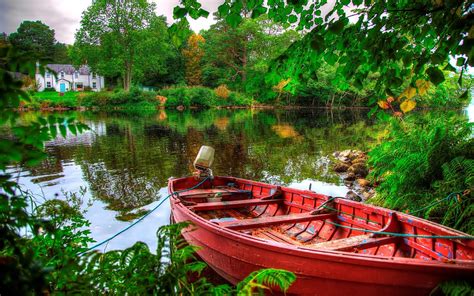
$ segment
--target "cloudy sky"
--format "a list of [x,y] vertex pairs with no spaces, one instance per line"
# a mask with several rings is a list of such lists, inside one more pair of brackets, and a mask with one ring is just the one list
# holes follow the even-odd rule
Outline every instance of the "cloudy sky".
[[[8,34],[15,31],[23,20],[39,20],[46,24],[55,30],[57,40],[64,43],[71,44],[74,42],[74,33],[79,29],[82,12],[91,4],[92,0],[0,0],[0,32],[5,32]],[[217,6],[225,0],[202,0],[203,8],[210,12],[209,18],[205,19],[194,20],[190,19],[191,28],[198,33],[202,29],[207,29],[213,22],[212,14],[217,10]],[[178,4],[179,0],[151,0],[157,4],[157,14],[166,16],[169,24],[173,21],[172,14],[173,8]]]

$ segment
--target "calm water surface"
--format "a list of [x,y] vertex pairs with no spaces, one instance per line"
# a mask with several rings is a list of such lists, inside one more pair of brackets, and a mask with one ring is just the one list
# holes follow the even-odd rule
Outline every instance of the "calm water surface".
[[[167,178],[189,175],[192,171],[192,163],[201,145],[209,145],[217,149],[213,170],[215,175],[229,175],[305,189],[311,184],[313,190],[326,194],[343,196],[348,190],[328,167],[328,157],[335,151],[346,149],[367,150],[370,144],[376,141],[382,129],[375,127],[363,111],[334,112],[323,110],[298,111],[218,110],[192,111],[167,111],[124,113],[66,113],[61,116],[73,116],[89,125],[91,130],[77,136],[69,135],[46,143],[48,158],[37,167],[16,167],[11,169],[25,188],[35,193],[38,202],[55,197],[64,198],[64,192],[79,192],[85,190],[83,207],[87,210],[85,216],[91,223],[92,238],[100,242],[119,231],[167,196]],[[107,245],[107,250],[129,247],[137,241],[144,241],[154,250],[156,244],[155,233],[158,227],[169,223],[170,210],[169,203],[165,202],[161,207],[136,226]],[[24,113],[21,120],[27,121],[37,117],[38,113]]]

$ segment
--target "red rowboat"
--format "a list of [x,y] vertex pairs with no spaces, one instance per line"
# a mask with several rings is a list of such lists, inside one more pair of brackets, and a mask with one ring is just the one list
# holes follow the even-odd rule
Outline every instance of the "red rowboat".
[[297,279],[290,289],[288,294],[310,295],[426,295],[442,281],[452,279],[474,279],[474,239],[466,234],[414,216],[340,198],[333,198],[310,191],[294,189],[231,177],[216,177],[206,180],[197,188],[179,193],[179,191],[196,186],[201,181],[193,177],[170,179],[168,186],[169,192],[174,194],[170,198],[174,222],[192,221],[194,230],[187,230],[182,234],[190,244],[201,247],[197,254],[214,270],[233,284],[239,282],[252,272],[264,268],[277,268],[295,272]]

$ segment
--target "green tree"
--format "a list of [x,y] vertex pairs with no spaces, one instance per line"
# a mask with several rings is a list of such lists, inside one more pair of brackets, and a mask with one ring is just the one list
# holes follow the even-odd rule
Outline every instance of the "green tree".
[[63,43],[57,42],[54,46],[54,55],[52,61],[53,63],[62,64],[71,64],[72,60],[69,55],[69,50],[70,46]]
[[215,86],[222,84],[232,85],[236,88],[243,88],[252,93],[262,88],[262,83],[263,75],[268,70],[268,66],[271,61],[283,53],[294,41],[299,39],[300,35],[295,31],[290,29],[286,29],[281,25],[271,20],[266,16],[262,16],[257,19],[245,18],[239,26],[235,28],[227,24],[225,20],[216,15],[218,19],[217,23],[211,26],[209,30],[203,33],[207,41],[204,47],[205,51],[203,76],[206,85]]
[[76,45],[78,49],[77,63],[87,62],[91,66],[100,73],[109,76],[114,76],[118,74],[122,77],[124,89],[128,91],[131,85],[136,61],[142,36],[143,30],[150,28],[155,16],[155,4],[144,0],[132,0],[118,1],[96,0],[84,13],[81,22],[81,28],[76,34]]
[[54,59],[56,47],[56,43],[54,30],[40,21],[23,21],[18,28],[16,32],[10,34],[8,38],[9,42],[15,47],[18,53],[27,57],[33,61],[37,60],[42,61],[51,61]]
[[[434,1],[428,0],[406,1],[389,0],[385,1],[355,0],[337,0],[332,4],[325,1],[290,1],[276,0],[268,1],[265,6],[263,1],[251,1],[229,0],[222,3],[217,10],[230,26],[236,27],[243,22],[242,15],[250,14],[254,18],[266,12],[272,20],[293,26],[302,31],[309,31],[301,41],[294,44],[272,65],[267,80],[275,85],[283,79],[292,78],[286,89],[294,91],[303,76],[316,72],[323,61],[331,65],[337,65],[337,73],[334,82],[343,91],[351,85],[362,90],[369,75],[376,73],[380,75],[374,89],[375,93],[370,102],[371,106],[381,98],[397,95],[403,92],[402,86],[410,84],[414,87],[417,80],[423,79],[428,80],[437,85],[444,81],[444,73],[438,68],[455,69],[448,62],[448,58],[456,56],[456,65],[465,69],[470,65],[474,65],[473,11],[471,1]],[[184,9],[190,13],[196,9],[188,1],[181,1]]]
[[163,83],[160,80],[171,74],[174,70],[176,66],[171,63],[172,61],[176,61],[179,54],[178,50],[171,41],[165,17],[161,16],[157,16],[152,18],[151,22],[148,28],[137,32],[140,41],[137,45],[136,50],[136,55],[134,59],[135,66],[133,70],[133,75],[136,81],[143,83],[150,83],[154,85]]

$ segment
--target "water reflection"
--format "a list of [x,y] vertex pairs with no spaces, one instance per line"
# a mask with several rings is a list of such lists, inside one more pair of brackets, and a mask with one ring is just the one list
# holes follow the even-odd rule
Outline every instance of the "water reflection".
[[[92,236],[101,241],[128,224],[127,220],[135,218],[155,206],[162,197],[167,195],[166,188],[168,178],[189,175],[192,170],[192,162],[201,145],[211,145],[217,150],[213,173],[220,175],[228,175],[308,189],[310,182],[313,190],[332,195],[344,195],[347,190],[328,166],[328,158],[335,150],[352,149],[367,150],[370,143],[376,140],[379,131],[362,111],[330,112],[319,110],[299,111],[237,110],[188,110],[184,112],[159,110],[147,113],[94,113],[90,112],[66,114],[80,119],[90,126],[91,130],[78,136],[68,135],[67,139],[59,138],[45,144],[49,156],[40,166],[19,168],[14,170],[20,174],[20,182],[31,191],[42,193],[46,199],[64,191],[78,191],[81,186],[87,188],[86,198],[94,201],[86,216],[92,223]],[[169,207],[166,202],[163,208],[154,213],[125,236],[110,242],[109,249],[131,246],[138,239],[155,246],[154,234],[158,226],[168,223]],[[26,113],[21,116],[24,121],[32,120],[38,114]]]

